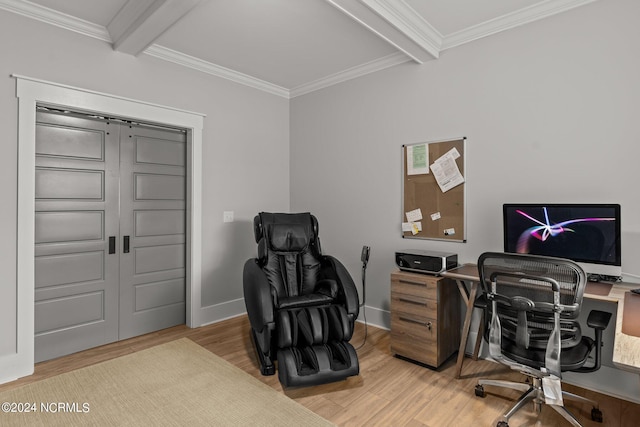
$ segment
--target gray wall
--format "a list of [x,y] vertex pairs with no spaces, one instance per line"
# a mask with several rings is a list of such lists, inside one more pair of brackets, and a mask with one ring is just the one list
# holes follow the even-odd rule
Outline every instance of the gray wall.
[[[87,89],[206,114],[203,131],[202,236],[202,303],[204,307],[242,298],[241,276],[243,262],[256,252],[251,229],[253,216],[260,210],[289,210],[289,100],[143,55],[137,58],[116,52],[106,43],[0,10],[0,119],[2,154],[0,161],[0,198],[4,206],[0,213],[0,343],[0,355],[12,352],[15,345],[16,255],[17,141],[17,103],[13,73]],[[235,223],[222,223],[222,217],[224,210],[235,210]],[[269,178],[269,186],[262,185],[265,176]]]
[[[361,244],[373,246],[368,275],[368,305],[374,313],[389,310],[389,273],[394,269],[393,254],[397,249],[420,248],[458,252],[462,262],[473,262],[482,251],[502,249],[501,204],[505,202],[616,202],[623,206],[623,270],[640,276],[640,223],[635,168],[640,146],[636,123],[640,123],[640,28],[636,22],[640,12],[638,0],[606,0],[443,52],[440,59],[421,65],[408,63],[297,98],[291,101],[146,56],[136,58],[112,51],[109,44],[0,10],[0,123],[3,153],[0,163],[0,194],[4,207],[0,212],[0,354],[11,352],[15,341],[17,138],[17,103],[13,73],[207,114],[203,132],[203,168],[202,307],[240,300],[242,262],[256,252],[250,222],[257,211],[310,211],[318,216],[324,250],[342,260],[358,282],[360,271],[359,255]],[[468,243],[401,239],[401,144],[468,136]],[[234,209],[237,222],[222,224],[222,211]]]
[[[318,215],[324,251],[342,259],[356,279],[360,274],[359,252],[362,244],[372,245],[372,256],[368,269],[367,305],[385,321],[385,312],[389,307],[389,274],[394,268],[393,254],[397,249],[415,248],[457,252],[462,262],[474,262],[482,251],[502,249],[501,205],[506,202],[608,202],[622,204],[623,272],[640,275],[640,227],[637,162],[640,155],[640,25],[640,3],[636,0],[606,0],[592,4],[443,52],[440,59],[421,65],[407,63],[291,100],[291,209],[308,210]],[[467,244],[401,238],[401,144],[467,136]]]

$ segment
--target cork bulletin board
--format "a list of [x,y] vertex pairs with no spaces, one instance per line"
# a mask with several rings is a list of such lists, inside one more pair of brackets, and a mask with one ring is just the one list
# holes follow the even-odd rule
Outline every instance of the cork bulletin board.
[[435,239],[462,242],[466,242],[465,177],[465,159],[466,137],[442,141],[426,142],[404,145],[402,147],[403,170],[402,231],[403,238]]

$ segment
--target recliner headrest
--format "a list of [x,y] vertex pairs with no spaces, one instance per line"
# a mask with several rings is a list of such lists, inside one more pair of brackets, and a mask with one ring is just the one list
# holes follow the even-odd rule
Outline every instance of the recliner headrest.
[[[258,261],[263,262],[266,258],[268,250],[279,252],[303,251],[309,248],[317,255],[321,254],[320,244],[318,236],[318,222],[315,216],[309,213],[280,213],[260,212],[254,219],[253,223],[255,240],[258,245]],[[289,235],[285,229],[291,234]]]
[[300,252],[306,250],[310,242],[311,238],[309,230],[309,227],[302,224],[274,224],[269,227],[269,245],[272,250],[278,252]]

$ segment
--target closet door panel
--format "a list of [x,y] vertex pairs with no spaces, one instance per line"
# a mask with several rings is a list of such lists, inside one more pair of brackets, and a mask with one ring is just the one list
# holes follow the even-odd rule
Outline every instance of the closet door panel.
[[35,361],[39,362],[118,340],[118,296],[119,262],[117,254],[109,254],[109,237],[118,234],[118,212],[119,126],[108,122],[49,112],[39,111],[36,122],[36,162],[35,239]]
[[[184,132],[132,125],[127,130],[123,127],[120,140],[121,160],[121,208],[120,231],[122,252],[120,256],[120,339],[138,335],[184,323],[186,303],[185,274],[185,202],[186,195],[185,163],[186,136]],[[125,237],[128,237],[128,252],[124,251]]]

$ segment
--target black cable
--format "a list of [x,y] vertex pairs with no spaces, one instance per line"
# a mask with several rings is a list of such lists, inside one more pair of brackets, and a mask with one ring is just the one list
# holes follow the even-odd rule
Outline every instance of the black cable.
[[359,307],[364,308],[362,312],[364,321],[365,331],[363,342],[359,346],[354,349],[357,350],[361,349],[365,344],[367,339],[368,331],[366,316],[366,309],[365,305],[366,299],[366,274],[367,260],[363,260],[362,273],[362,290],[363,298],[362,302]]

